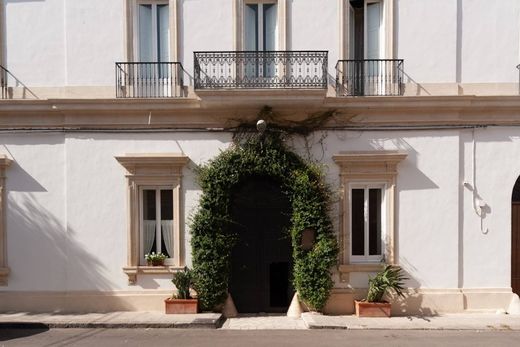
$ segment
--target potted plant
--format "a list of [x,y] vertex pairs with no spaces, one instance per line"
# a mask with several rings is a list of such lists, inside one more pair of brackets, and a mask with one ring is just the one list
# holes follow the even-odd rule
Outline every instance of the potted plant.
[[369,285],[367,297],[361,301],[355,300],[356,315],[359,317],[390,317],[391,313],[391,304],[388,302],[383,300],[384,295],[389,291],[394,291],[399,297],[404,297],[403,290],[403,281],[408,279],[402,273],[402,269],[398,266],[386,265],[381,271],[377,273],[375,277],[369,279]]
[[164,262],[167,257],[166,255],[160,252],[158,253],[153,252],[149,254],[145,254],[145,258],[148,266],[163,266],[164,264]]
[[173,278],[172,281],[176,287],[177,291],[176,296],[175,294],[170,298],[165,299],[165,314],[195,314],[198,310],[198,300],[191,297],[190,292],[190,288],[192,287],[193,279],[191,271],[186,267],[181,271],[176,273]]

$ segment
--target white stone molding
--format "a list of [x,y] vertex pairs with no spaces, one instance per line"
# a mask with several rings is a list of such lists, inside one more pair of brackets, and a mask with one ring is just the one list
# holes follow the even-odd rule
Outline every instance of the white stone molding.
[[5,47],[6,41],[4,28],[5,18],[5,4],[3,0],[0,0],[0,24],[1,22],[0,26],[0,65],[4,66],[5,67],[4,63],[6,59],[5,54]]
[[[184,266],[183,248],[181,244],[183,240],[182,235],[183,227],[181,201],[181,186],[182,170],[190,158],[181,154],[164,153],[166,154],[128,154],[114,158],[126,169],[127,185],[128,226],[127,265],[122,269],[128,276],[129,284],[135,284],[139,273],[155,274],[160,273],[171,273]],[[168,186],[172,188],[174,209],[173,213],[174,223],[173,253],[172,263],[162,267],[139,266],[140,256],[139,252],[140,246],[139,186]]]
[[351,183],[385,182],[386,210],[386,217],[385,262],[388,264],[396,264],[394,245],[395,235],[395,193],[397,170],[398,163],[405,159],[408,154],[395,151],[364,151],[362,152],[343,152],[333,156],[333,159],[340,168],[341,195],[340,206],[340,232],[339,236],[340,250],[340,262],[339,269],[342,281],[349,281],[349,272],[372,272],[377,271],[381,268],[381,264],[375,263],[350,263],[350,232],[349,213],[350,209],[349,202],[349,187]]
[[6,181],[5,172],[6,168],[11,164],[12,160],[8,158],[4,155],[0,155],[0,286],[7,286],[7,278],[10,271],[7,262],[7,252],[5,220],[6,202],[5,179]]

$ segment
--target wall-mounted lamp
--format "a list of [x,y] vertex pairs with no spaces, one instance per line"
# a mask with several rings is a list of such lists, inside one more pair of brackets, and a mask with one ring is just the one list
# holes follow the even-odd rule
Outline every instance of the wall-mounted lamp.
[[267,126],[267,122],[265,120],[261,119],[257,121],[256,126],[257,129],[261,134],[266,130]]

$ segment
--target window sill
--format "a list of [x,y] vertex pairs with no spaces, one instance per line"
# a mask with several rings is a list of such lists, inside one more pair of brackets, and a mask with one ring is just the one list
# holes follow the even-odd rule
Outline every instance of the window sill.
[[129,284],[131,285],[135,285],[137,280],[137,274],[172,274],[177,272],[183,269],[182,267],[171,265],[166,265],[164,266],[140,266],[124,267],[123,272],[128,276]]
[[345,264],[339,265],[339,269],[340,273],[362,272],[375,272],[379,271],[383,268],[384,264],[380,263],[352,263],[350,264]]

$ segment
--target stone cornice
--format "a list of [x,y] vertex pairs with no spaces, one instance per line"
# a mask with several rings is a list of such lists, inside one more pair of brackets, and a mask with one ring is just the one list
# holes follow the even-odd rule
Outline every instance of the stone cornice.
[[161,174],[162,172],[156,169],[161,169],[167,173],[171,172],[170,169],[179,174],[181,169],[190,159],[186,156],[181,154],[171,153],[148,154],[144,153],[142,154],[127,154],[123,156],[116,156],[115,159],[127,170],[130,175],[136,175],[140,170],[138,169],[145,169],[154,168],[153,173],[156,174]]
[[191,128],[201,129],[229,127],[237,124],[237,120],[253,120],[264,105],[270,105],[283,118],[289,120],[303,119],[311,113],[336,110],[336,116],[328,123],[326,127],[355,127],[389,125],[506,125],[520,125],[520,96],[413,96],[391,97],[324,97],[315,92],[301,93],[297,91],[227,92],[211,93],[205,98],[153,99],[58,99],[36,100],[0,100],[0,130],[22,128],[56,128],[56,130],[83,129],[107,129],[122,128],[137,129],[169,127],[174,129]]

